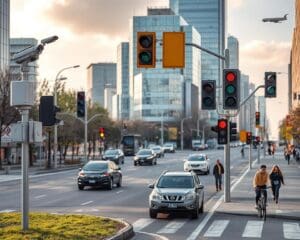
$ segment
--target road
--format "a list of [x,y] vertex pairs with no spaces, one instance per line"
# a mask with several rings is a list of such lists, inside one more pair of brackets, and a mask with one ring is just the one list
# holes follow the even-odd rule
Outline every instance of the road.
[[[135,231],[146,232],[159,235],[174,240],[191,239],[217,239],[239,239],[243,237],[247,237],[251,239],[251,233],[248,237],[246,232],[250,230],[258,232],[253,239],[261,238],[264,239],[284,239],[283,223],[289,224],[289,221],[275,219],[264,224],[258,223],[256,217],[242,217],[222,215],[212,213],[215,206],[222,201],[223,192],[215,192],[214,178],[212,174],[199,176],[202,183],[205,187],[205,213],[200,216],[198,220],[192,220],[184,215],[179,215],[171,216],[160,214],[157,219],[151,219],[148,215],[148,197],[151,191],[146,185],[153,183],[164,170],[183,170],[183,159],[187,157],[192,151],[178,152],[174,154],[166,154],[164,158],[158,159],[158,165],[154,166],[133,166],[133,162],[131,157],[126,157],[125,164],[121,166],[123,175],[123,186],[120,188],[115,188],[111,191],[100,189],[95,189],[87,188],[83,191],[79,191],[76,184],[77,174],[78,170],[71,170],[62,172],[47,174],[30,178],[30,211],[45,211],[53,213],[69,213],[92,214],[124,219],[133,224]],[[20,181],[16,180],[0,183],[0,211],[20,211]],[[241,158],[239,147],[231,149],[231,180],[232,184],[236,183],[248,166],[248,160]],[[204,151],[211,160],[211,168],[217,158],[223,160],[223,150],[208,150]]]

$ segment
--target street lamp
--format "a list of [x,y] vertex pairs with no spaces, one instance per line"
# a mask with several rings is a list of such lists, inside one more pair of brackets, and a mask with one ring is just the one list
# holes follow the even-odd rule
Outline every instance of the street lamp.
[[[77,68],[81,66],[79,65],[73,65],[75,66],[71,66],[63,68],[58,72],[55,79],[54,88],[54,105],[57,106],[57,82],[59,79],[60,74],[64,71],[68,69],[75,68]],[[57,168],[57,126],[55,123],[54,128],[54,160],[54,168]]]
[[181,121],[181,150],[183,150],[183,135],[184,131],[183,130],[183,126],[184,120],[191,119],[192,119],[191,115],[190,117],[183,118]]

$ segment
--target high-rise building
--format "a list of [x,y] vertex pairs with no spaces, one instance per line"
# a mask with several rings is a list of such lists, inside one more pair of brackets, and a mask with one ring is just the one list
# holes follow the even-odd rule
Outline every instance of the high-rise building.
[[[154,122],[161,121],[162,115],[165,121],[174,121],[183,116],[189,116],[195,111],[199,110],[195,109],[194,101],[199,102],[198,90],[200,82],[201,67],[200,62],[201,56],[200,51],[192,47],[186,46],[186,53],[185,57],[186,67],[182,69],[163,69],[161,61],[156,61],[156,67],[152,69],[137,68],[136,50],[137,42],[137,32],[156,32],[156,39],[162,39],[163,32],[184,31],[186,35],[186,42],[197,43],[201,41],[200,35],[195,28],[187,23],[181,16],[177,15],[170,9],[148,9],[148,16],[134,16],[131,21],[130,32],[129,62],[130,64],[129,76],[130,88],[130,106],[131,118]],[[162,59],[162,47],[158,41],[156,44],[156,59]]]
[[[249,123],[250,112],[250,108],[249,104],[245,103],[241,108],[239,112],[238,125],[238,130],[248,130],[248,132],[250,128]],[[241,74],[240,85],[240,102],[241,102],[246,99],[249,95],[249,76],[247,75]]]
[[9,64],[10,58],[9,51],[10,25],[10,1],[8,0],[0,0],[0,17],[1,15],[0,22],[0,68],[1,72],[4,72],[9,70]]
[[296,12],[295,17],[295,26],[293,34],[292,48],[291,55],[291,81],[292,87],[291,85],[292,93],[292,102],[291,100],[293,109],[294,108],[298,106],[300,102],[300,0],[296,0],[295,3],[295,8]]
[[115,94],[116,96],[116,88],[115,88],[108,86],[104,89],[104,108],[107,109],[108,113],[109,113],[109,117],[112,117],[113,115],[113,107],[116,107],[114,106],[113,105],[113,98]]
[[129,43],[127,42],[123,42],[118,45],[117,52],[117,83],[116,87],[117,93],[119,100],[119,106],[117,106],[118,111],[118,118],[121,119],[129,119],[130,108],[129,101]]
[[89,99],[91,99],[91,103],[96,103],[103,107],[104,107],[104,89],[109,86],[109,87],[116,88],[116,63],[91,63],[87,68],[87,88],[88,90],[87,95]]
[[[247,130],[252,132],[252,135],[254,135],[256,130],[255,122],[255,118],[256,106],[255,96],[252,96],[247,102],[247,103],[249,107],[249,115],[246,116],[248,120],[249,119],[247,126]],[[249,94],[250,94],[255,91],[255,85],[252,83],[250,83],[249,86]]]
[[229,68],[234,68],[239,69],[239,43],[237,38],[233,36],[229,36],[227,39],[227,47],[229,51]]
[[[37,39],[31,38],[11,38],[10,41],[10,55],[12,56],[17,53],[27,48],[34,46],[36,46],[38,43]],[[21,72],[21,65],[16,63],[14,62],[16,61],[10,61],[10,71],[12,78],[12,80],[20,80],[22,79]],[[33,61],[35,62],[30,62],[28,65],[29,69],[28,76],[28,80],[31,81],[36,82],[38,73],[37,71],[38,67],[37,61]]]

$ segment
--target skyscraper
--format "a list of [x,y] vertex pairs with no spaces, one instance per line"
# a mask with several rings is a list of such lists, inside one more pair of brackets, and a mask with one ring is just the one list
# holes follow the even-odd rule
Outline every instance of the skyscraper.
[[229,51],[229,68],[234,68],[238,69],[239,67],[239,43],[237,38],[233,36],[229,36],[227,40],[227,47]]
[[[137,32],[156,32],[156,39],[162,39],[163,32],[184,31],[186,34],[186,42],[199,43],[201,40],[200,35],[195,28],[187,23],[181,16],[175,15],[171,9],[166,8],[164,9],[148,9],[148,16],[134,16],[131,22],[130,31],[130,46],[129,50],[130,62],[129,80],[130,84],[130,105],[131,118],[154,122],[161,120],[163,114],[164,121],[174,121],[180,117],[185,116],[191,116],[193,109],[193,102],[199,101],[198,90],[200,79],[201,70],[200,61],[201,56],[199,51],[191,47],[186,47],[186,57],[185,55],[186,67],[183,69],[163,69],[161,60],[156,62],[156,67],[152,69],[137,68],[136,58]],[[162,47],[157,41],[156,46],[156,59],[162,59]]]
[[0,0],[0,17],[1,15],[0,22],[0,70],[3,72],[8,71],[9,67],[9,61],[10,57],[9,52],[9,47],[10,27],[10,1],[8,0]]
[[110,87],[115,88],[116,86],[116,63],[91,63],[87,68],[87,87],[88,91],[87,95],[89,99],[91,99],[92,103],[96,103],[103,107],[104,107],[104,89],[109,86]]
[[[250,127],[249,123],[250,115],[250,106],[248,103],[250,100],[247,103],[242,106],[239,112],[239,115],[238,130],[248,130],[249,132]],[[249,76],[244,74],[241,74],[240,83],[240,102],[241,102],[246,98],[249,96]]]

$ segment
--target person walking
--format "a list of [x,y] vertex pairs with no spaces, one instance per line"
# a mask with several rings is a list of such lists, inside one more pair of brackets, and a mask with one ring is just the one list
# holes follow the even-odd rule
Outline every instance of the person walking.
[[259,170],[256,173],[253,179],[253,186],[255,189],[256,196],[255,200],[256,204],[256,209],[258,206],[258,200],[260,199],[261,195],[261,191],[263,192],[265,199],[266,203],[267,201],[267,190],[266,190],[268,182],[269,182],[269,176],[267,171],[266,170],[266,165],[261,165]]
[[224,173],[224,168],[219,159],[217,159],[216,163],[213,169],[213,174],[215,177],[216,191],[218,191],[222,190],[222,176]]
[[279,190],[281,186],[281,184],[284,184],[283,176],[281,171],[278,165],[274,165],[269,176],[270,181],[271,183],[273,196],[273,200],[278,204],[279,194]]

